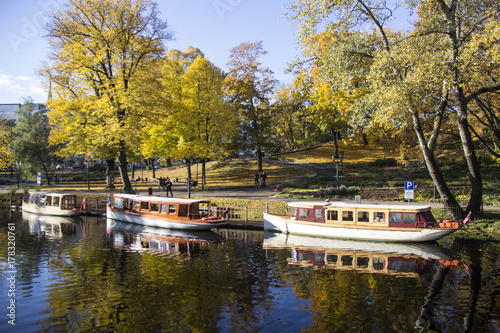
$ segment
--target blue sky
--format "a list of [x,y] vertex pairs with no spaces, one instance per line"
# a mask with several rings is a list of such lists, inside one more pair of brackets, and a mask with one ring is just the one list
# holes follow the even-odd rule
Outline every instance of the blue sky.
[[[282,83],[290,82],[291,78],[282,72],[286,66],[299,52],[295,43],[295,29],[284,19],[280,19],[284,6],[293,2],[281,0],[157,0],[160,9],[175,37],[175,41],[167,42],[166,47],[183,51],[189,46],[197,47],[216,65],[225,70],[231,48],[243,42],[254,42],[262,40],[264,49],[269,53],[261,58],[263,65],[274,71],[275,77]],[[36,72],[42,61],[47,60],[48,50],[47,40],[43,37],[44,31],[41,26],[46,20],[44,13],[61,7],[65,0],[3,0],[0,5],[0,44],[2,48],[0,55],[0,104],[9,103],[20,103],[24,98],[31,97],[37,103],[47,102],[47,94]]]

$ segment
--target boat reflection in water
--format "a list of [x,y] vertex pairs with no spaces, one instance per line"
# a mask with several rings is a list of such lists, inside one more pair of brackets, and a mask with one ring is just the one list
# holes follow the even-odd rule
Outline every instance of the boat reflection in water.
[[266,232],[263,245],[265,249],[290,249],[289,264],[305,267],[312,267],[316,269],[353,270],[362,273],[377,273],[402,276],[417,276],[427,272],[433,260],[438,260],[442,263],[447,262],[454,262],[450,251],[436,244],[394,243],[372,242],[340,240],[333,239]]
[[23,211],[22,216],[23,220],[28,222],[30,234],[40,237],[62,238],[66,234],[73,234],[77,233],[77,226],[83,220],[78,216],[62,216],[42,215],[26,212],[28,211]]
[[182,255],[189,256],[200,251],[200,249],[216,243],[222,243],[224,239],[221,235],[209,230],[203,231],[197,231],[179,230],[145,226],[118,221],[111,219],[107,219],[107,232],[108,236],[115,247],[130,251],[139,252],[149,251],[156,252],[163,255],[171,255],[175,256]]

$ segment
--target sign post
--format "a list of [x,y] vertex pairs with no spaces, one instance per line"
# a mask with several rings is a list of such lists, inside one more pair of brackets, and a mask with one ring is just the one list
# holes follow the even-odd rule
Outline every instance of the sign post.
[[414,181],[405,181],[405,199],[409,200],[408,201],[408,204],[410,204],[410,200],[414,198]]
[[41,172],[37,172],[37,183],[39,187],[39,190],[42,183],[42,179]]

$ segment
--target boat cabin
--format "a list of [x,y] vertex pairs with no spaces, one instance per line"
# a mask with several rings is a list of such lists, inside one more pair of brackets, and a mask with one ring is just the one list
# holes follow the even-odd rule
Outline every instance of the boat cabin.
[[391,227],[420,228],[427,227],[437,223],[430,210],[430,206],[418,206],[386,205],[354,204],[340,202],[336,203],[299,203],[290,203],[292,219],[299,221],[330,224],[346,226],[352,225],[361,226],[382,226]]
[[74,194],[50,193],[46,192],[29,192],[29,197],[27,202],[30,204],[35,205],[41,208],[51,207],[56,208],[63,210],[72,210],[76,208],[77,196]]
[[209,216],[210,212],[210,205],[209,201],[203,200],[197,200],[172,198],[154,197],[143,196],[122,194],[118,195],[114,195],[114,207],[120,210],[127,211],[132,213],[173,217],[192,219],[198,219]]

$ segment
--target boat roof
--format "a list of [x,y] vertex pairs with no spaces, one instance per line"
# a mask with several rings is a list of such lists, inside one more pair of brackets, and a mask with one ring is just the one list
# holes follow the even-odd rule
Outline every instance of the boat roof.
[[184,203],[188,204],[197,203],[205,203],[209,202],[209,200],[199,199],[191,199],[177,198],[167,197],[153,196],[149,196],[130,194],[113,194],[113,197],[117,197],[129,199],[134,199],[140,201],[152,201],[156,202],[177,203]]
[[28,191],[29,194],[36,194],[50,196],[76,196],[76,194],[74,193],[66,193],[56,192],[38,191]]
[[305,207],[322,206],[326,208],[336,207],[343,208],[379,208],[388,209],[411,210],[422,210],[429,209],[431,205],[415,205],[393,204],[378,203],[360,204],[344,202],[340,202],[316,201],[297,201],[295,202],[288,202],[289,206],[294,207]]

